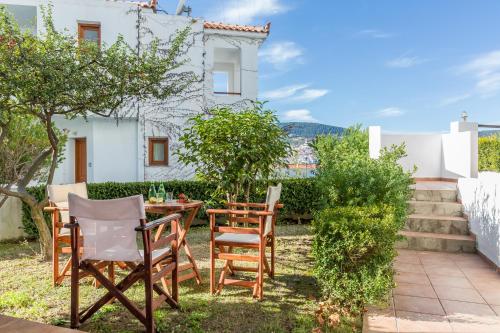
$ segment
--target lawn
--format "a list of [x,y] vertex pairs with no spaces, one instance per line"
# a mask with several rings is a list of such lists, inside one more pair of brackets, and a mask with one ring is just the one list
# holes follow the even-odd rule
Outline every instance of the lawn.
[[[277,263],[275,280],[265,278],[264,289],[264,301],[260,302],[252,298],[250,289],[235,287],[226,287],[220,296],[209,296],[209,230],[205,227],[192,228],[188,237],[204,279],[203,284],[199,286],[193,280],[184,282],[180,285],[180,310],[174,311],[166,305],[155,311],[156,321],[159,332],[311,332],[317,325],[314,314],[318,306],[319,290],[317,283],[312,274],[313,260],[309,253],[312,239],[309,227],[302,225],[289,225],[277,227]],[[51,263],[41,262],[36,252],[39,247],[33,241],[13,244],[0,244],[0,313],[7,315],[60,326],[69,326],[70,287],[68,279],[61,287],[53,288],[51,282]],[[92,318],[82,326],[81,330],[91,332],[137,332],[143,330],[140,324],[119,302],[106,306]],[[102,288],[95,289],[88,280],[81,288],[81,307],[95,301],[106,291]],[[140,284],[126,292],[129,297],[143,306],[143,289]],[[352,330],[350,322],[345,329],[336,330],[344,333]]]

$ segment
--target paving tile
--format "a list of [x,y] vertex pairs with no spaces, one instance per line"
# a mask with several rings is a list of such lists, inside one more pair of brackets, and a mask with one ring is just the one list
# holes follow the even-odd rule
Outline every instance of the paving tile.
[[425,265],[424,268],[425,272],[429,275],[443,275],[453,277],[465,277],[464,273],[455,265],[451,265]]
[[388,332],[398,332],[396,322],[395,314],[393,309],[383,309],[385,310],[377,309],[370,309],[364,316],[363,333]]
[[400,272],[396,272],[395,279],[396,283],[410,283],[424,285],[430,285],[430,282],[426,274],[416,273]]
[[395,262],[394,264],[394,268],[395,270],[400,272],[417,273],[425,274],[425,272],[423,266],[419,264],[415,264],[399,262]]
[[482,317],[497,317],[496,315],[489,305],[485,304],[472,303],[468,302],[455,301],[445,300],[441,300],[441,303],[447,315],[453,316],[462,315],[470,315]]
[[438,298],[431,285],[427,285],[408,283],[398,283],[396,287],[393,291],[393,295],[397,295],[414,296],[432,298]]
[[395,307],[396,311],[407,311],[420,313],[440,315],[446,315],[440,303],[437,299],[420,297],[408,296],[398,295],[394,295],[394,299]]
[[450,322],[453,332],[470,333],[496,333],[500,332],[500,323],[496,320],[492,318],[488,318],[471,315],[461,315],[459,316],[449,316],[447,317]]
[[435,286],[434,289],[439,299],[444,300],[460,301],[477,303],[481,303],[485,304],[486,303],[479,293],[475,289],[471,289],[457,288],[445,286]]
[[486,301],[488,304],[493,305],[500,305],[500,289],[496,288],[489,288],[491,289],[485,288],[480,288],[482,289],[478,289],[478,290],[481,295]]
[[397,311],[396,313],[399,332],[443,332],[452,332],[452,328],[450,324],[445,316],[418,313],[401,311]]
[[473,287],[471,283],[464,277],[454,277],[439,275],[429,275],[429,278],[433,286],[444,286],[460,288],[466,288],[473,289]]
[[490,268],[486,267],[465,267],[460,269],[462,270],[462,271],[467,277],[472,278],[479,278],[494,279],[492,280],[497,279],[500,281],[500,274],[498,273],[494,270]]
[[401,255],[397,257],[396,256],[395,261],[396,263],[415,264],[421,264],[420,261],[420,260],[417,255]]
[[497,315],[498,316],[500,316],[500,305],[490,305],[490,306],[494,311]]
[[478,256],[474,259],[460,260],[453,260],[453,257],[452,259],[457,266],[461,268],[491,268],[491,265],[489,264]]

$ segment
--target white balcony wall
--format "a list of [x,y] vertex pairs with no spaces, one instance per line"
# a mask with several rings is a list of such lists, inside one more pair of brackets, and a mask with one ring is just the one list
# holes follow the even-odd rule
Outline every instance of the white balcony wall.
[[379,158],[381,148],[390,147],[393,145],[399,145],[404,143],[406,147],[407,156],[398,162],[406,169],[404,170],[412,171],[414,166],[418,168],[414,175],[415,178],[436,178],[457,179],[461,177],[477,177],[478,171],[478,145],[477,124],[471,123],[460,123],[456,122],[450,124],[450,133],[442,134],[415,134],[411,133],[405,134],[383,133],[380,127],[376,126],[372,126],[369,130],[370,142],[370,156],[373,158]]

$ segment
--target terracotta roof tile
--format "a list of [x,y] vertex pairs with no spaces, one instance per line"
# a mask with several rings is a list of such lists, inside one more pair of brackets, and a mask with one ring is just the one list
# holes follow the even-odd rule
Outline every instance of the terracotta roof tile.
[[230,24],[215,22],[206,21],[204,24],[204,28],[207,29],[225,30],[234,31],[246,32],[263,33],[269,34],[270,33],[270,29],[271,23],[268,23],[264,26],[254,26],[244,25]]

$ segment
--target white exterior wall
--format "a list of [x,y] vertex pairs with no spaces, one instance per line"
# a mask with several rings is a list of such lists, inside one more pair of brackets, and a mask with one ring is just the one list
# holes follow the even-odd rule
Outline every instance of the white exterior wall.
[[477,177],[478,173],[478,141],[477,124],[471,123],[463,123],[455,122],[450,124],[450,133],[442,134],[401,134],[383,133],[380,127],[374,126],[369,128],[370,155],[373,158],[379,158],[381,148],[404,143],[406,147],[407,156],[398,162],[407,170],[412,172],[414,165],[418,168],[414,175],[415,178],[444,178],[457,179],[461,177]]
[[[81,137],[87,138],[88,182],[115,181],[135,181],[182,178],[191,178],[194,174],[193,170],[178,163],[174,153],[180,146],[178,139],[181,134],[188,118],[217,105],[232,105],[239,107],[246,105],[248,100],[256,100],[258,96],[258,49],[267,36],[267,34],[216,30],[204,30],[202,19],[153,13],[152,10],[144,9],[143,14],[146,19],[145,25],[161,40],[168,40],[178,30],[190,25],[194,41],[186,56],[188,62],[178,71],[191,71],[204,80],[196,88],[201,92],[200,96],[179,104],[172,103],[163,109],[149,105],[141,105],[139,112],[133,115],[138,119],[121,121],[117,128],[115,120],[104,120],[90,119],[88,123],[80,119],[70,121],[57,118],[56,123],[61,129],[69,129],[70,136],[65,153],[65,159],[56,172],[55,183],[70,183],[74,181],[74,138]],[[68,31],[76,36],[79,22],[92,23],[99,23],[101,27],[101,40],[103,44],[112,44],[120,34],[129,45],[135,47],[137,34],[136,25],[136,14],[127,12],[137,7],[132,2],[100,0],[0,0],[0,4],[26,5],[37,6],[53,3],[53,16],[56,29]],[[213,95],[214,48],[232,48],[240,51],[240,71],[234,76],[239,82],[241,95]],[[148,137],[169,137],[169,166],[148,166]],[[42,34],[43,24],[41,10],[37,9],[37,32]]]
[[476,235],[477,246],[478,250],[498,266],[500,267],[500,173],[490,172],[480,172],[477,178],[462,178],[458,180],[458,184],[459,196],[469,219],[469,225],[472,233]]

